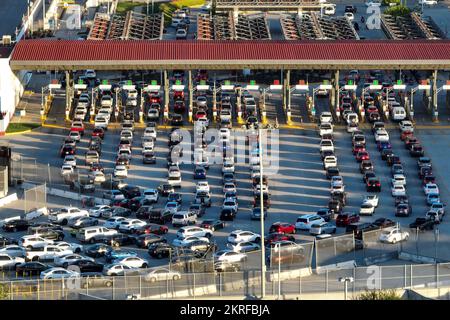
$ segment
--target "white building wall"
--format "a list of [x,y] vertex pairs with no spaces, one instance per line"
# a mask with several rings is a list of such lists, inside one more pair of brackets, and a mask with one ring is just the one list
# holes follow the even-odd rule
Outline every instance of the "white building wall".
[[4,135],[5,132],[10,120],[14,114],[16,106],[19,104],[20,98],[23,94],[24,88],[21,81],[26,82],[27,78],[26,71],[20,72],[16,75],[11,69],[9,64],[10,58],[0,59],[0,110],[4,115],[3,120],[0,120],[0,135]]

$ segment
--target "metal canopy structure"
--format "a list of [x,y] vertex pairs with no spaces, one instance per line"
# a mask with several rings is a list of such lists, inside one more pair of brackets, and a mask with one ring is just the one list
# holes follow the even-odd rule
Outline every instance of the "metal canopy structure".
[[311,10],[311,9],[320,10],[320,0],[215,0],[215,6],[217,10],[233,10],[238,9],[243,11],[247,10],[262,11],[266,10],[269,11],[285,11],[302,9],[306,9]]
[[402,69],[425,70],[450,70],[450,40],[417,40],[403,41],[383,40],[369,41],[365,40],[321,41],[199,41],[192,40],[182,41],[114,41],[22,40],[15,46],[10,63],[12,70],[49,70],[54,71],[95,69],[96,70],[193,70],[201,69],[220,70],[241,70],[245,68],[256,70],[289,70],[350,70],[354,69],[365,70],[398,70]]

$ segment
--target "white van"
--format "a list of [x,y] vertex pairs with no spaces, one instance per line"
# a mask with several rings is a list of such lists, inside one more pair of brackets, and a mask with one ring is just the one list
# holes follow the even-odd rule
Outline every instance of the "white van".
[[95,241],[95,237],[107,236],[117,234],[118,232],[117,230],[109,229],[105,227],[99,226],[92,226],[94,227],[89,227],[81,229],[77,232],[76,237],[79,241],[83,242],[87,242],[94,243]]
[[391,110],[391,116],[394,121],[401,121],[406,119],[406,112],[404,108],[400,106],[396,106],[398,107],[393,107]]
[[325,220],[320,216],[316,214],[307,214],[301,216],[297,218],[297,220],[295,224],[295,229],[298,230],[310,230],[311,226],[314,224],[319,224],[325,222]]
[[183,212],[178,212],[173,215],[172,218],[172,225],[175,226],[186,226],[195,224],[197,221],[197,215],[195,212],[187,211],[181,211]]

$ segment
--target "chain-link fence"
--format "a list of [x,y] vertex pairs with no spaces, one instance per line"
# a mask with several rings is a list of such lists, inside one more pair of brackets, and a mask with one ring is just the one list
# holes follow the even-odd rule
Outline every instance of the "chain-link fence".
[[44,182],[44,184],[25,190],[24,191],[24,214],[34,211],[47,207],[47,200],[46,185]]
[[[43,280],[35,279],[12,281],[0,281],[0,300],[38,300],[81,299],[92,298],[112,300],[129,299],[133,296],[149,299],[201,298],[242,297],[260,297],[262,280],[260,270],[253,270],[230,272],[180,273],[174,270],[162,269],[154,269],[140,270],[138,274],[134,273],[121,276],[93,276],[77,278]],[[450,288],[450,263],[443,264],[380,266],[359,267],[326,272],[319,274],[299,275],[285,279],[273,276],[278,270],[272,270],[265,273],[265,294],[269,297],[287,298],[291,295],[301,298],[303,294],[310,298],[314,298],[316,293],[318,298],[322,298],[327,294],[336,294],[344,296],[344,284],[338,279],[347,278],[352,279],[348,286],[348,290],[352,298],[356,298],[359,293],[367,290],[386,289]]]
[[439,225],[435,225],[433,230],[425,230],[421,231],[418,229],[408,229],[409,235],[408,241],[401,243],[400,251],[406,253],[418,256],[425,257],[439,261],[450,261],[450,251],[448,247],[448,241],[450,241],[450,236],[446,234],[439,231]]
[[355,260],[355,241],[353,233],[340,236],[332,237],[319,240],[316,240],[316,266],[323,266]]
[[400,244],[400,242],[392,243],[384,242],[380,241],[380,236],[390,228],[382,228],[379,229],[368,231],[362,233],[362,240],[357,244],[359,248],[363,250],[363,254],[366,264],[370,264],[374,263],[378,259],[387,259],[391,256],[398,253]]

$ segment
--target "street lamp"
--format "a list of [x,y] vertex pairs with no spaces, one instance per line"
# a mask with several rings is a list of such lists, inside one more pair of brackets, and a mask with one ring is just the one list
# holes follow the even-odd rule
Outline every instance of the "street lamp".
[[338,279],[339,282],[344,283],[344,294],[345,300],[348,300],[348,283],[352,283],[354,282],[354,278],[352,277],[342,277]]

